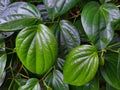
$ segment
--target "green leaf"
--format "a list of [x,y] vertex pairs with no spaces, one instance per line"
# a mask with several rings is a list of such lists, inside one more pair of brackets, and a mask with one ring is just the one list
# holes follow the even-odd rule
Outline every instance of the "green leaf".
[[0,39],[3,39],[8,37],[12,35],[14,32],[0,32]]
[[2,76],[4,71],[5,65],[6,67],[7,55],[5,53],[5,43],[3,42],[1,43],[0,41],[0,79]]
[[3,31],[12,31],[19,30],[28,26],[36,24],[41,21],[39,20],[41,17],[41,16],[38,9],[34,6],[30,4],[23,2],[16,2],[14,3],[9,5],[0,15],[0,30]]
[[32,78],[28,80],[25,85],[22,86],[17,89],[19,90],[41,90],[39,82],[39,80],[35,78]]
[[96,45],[98,49],[104,49],[110,42],[113,38],[114,32],[112,27],[111,22],[115,22],[116,20],[120,18],[120,15],[119,10],[115,5],[111,4],[107,4],[107,3],[100,6],[100,4],[96,2],[89,2],[84,8],[82,12],[81,18],[83,27],[87,36],[88,36],[89,40]]
[[0,15],[3,11],[4,13],[4,11],[10,3],[10,0],[0,0]]
[[5,70],[2,74],[2,76],[0,78],[0,87],[2,85],[5,79],[6,74]]
[[117,70],[119,81],[120,79],[120,48],[119,50],[118,61],[117,66]]
[[58,0],[60,1],[56,0],[43,0],[44,3],[48,12],[51,17],[52,20],[57,17],[60,16],[65,13],[73,7],[80,1],[78,0]]
[[99,79],[98,78],[94,78],[93,80],[86,84],[82,86],[70,86],[70,90],[99,90]]
[[113,0],[98,0],[102,3],[106,3],[111,1]]
[[69,90],[69,87],[67,83],[66,85],[63,81],[63,75],[60,71],[56,70],[53,71],[53,72],[48,75],[45,79],[45,83],[46,82],[48,86],[51,86],[53,90]]
[[87,83],[91,80],[92,80],[96,73],[98,69],[99,62],[98,55],[97,51],[95,47],[90,45],[82,45],[78,47],[77,47],[70,52],[65,62],[64,68],[63,71],[64,78],[64,82],[68,83],[72,85],[79,86],[83,85]]
[[106,81],[106,82],[112,86],[113,87],[119,90],[120,88],[120,81],[119,77],[120,75],[119,75],[117,70],[118,58],[118,53],[110,52],[109,50],[109,52],[105,54],[104,59],[105,57],[105,65],[102,67],[101,67],[100,71],[101,69],[101,73],[103,77]]
[[17,54],[21,61],[24,66],[29,70],[34,73],[41,74],[43,74],[50,69],[55,62],[55,61],[57,58],[57,43],[55,39],[53,34],[52,33],[45,25],[41,24],[39,25],[37,25],[29,27],[26,28],[21,31],[20,32],[17,37],[16,40],[16,48]]
[[61,70],[63,70],[63,68],[65,60],[61,59],[63,58],[58,58],[57,61],[56,66]]
[[117,90],[111,86],[107,83],[106,84],[106,90]]
[[41,14],[41,19],[42,21],[46,21],[50,20],[50,16],[49,16],[44,4],[38,4],[37,7],[39,10]]
[[60,57],[63,57],[68,54],[69,50],[70,51],[75,47],[79,45],[80,45],[80,36],[79,36],[77,28],[70,22],[66,20],[61,20],[60,23],[56,24],[54,24],[53,28],[53,32],[57,40],[59,49],[59,53]]

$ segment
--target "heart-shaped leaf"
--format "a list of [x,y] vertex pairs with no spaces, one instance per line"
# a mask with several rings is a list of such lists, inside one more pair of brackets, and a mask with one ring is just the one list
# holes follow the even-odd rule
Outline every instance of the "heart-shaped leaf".
[[32,78],[28,80],[25,85],[22,86],[17,89],[19,90],[41,90],[39,82],[39,80],[35,78]]
[[67,83],[66,85],[63,81],[63,75],[60,71],[56,70],[55,70],[47,76],[45,80],[45,81],[49,87],[50,86],[51,86],[53,90],[69,90],[69,87]]
[[41,74],[45,73],[54,63],[57,58],[57,43],[54,37],[54,36],[50,30],[44,25],[40,24],[41,25],[37,25],[26,28],[21,31],[18,35],[16,39],[16,49],[18,56],[25,67],[29,70],[34,73]]
[[63,14],[76,5],[79,1],[80,0],[43,0],[44,3],[48,12],[52,19],[52,20],[57,17]]
[[110,50],[107,54],[106,52],[104,57],[105,59],[105,64],[102,68],[101,66],[101,73],[103,77],[106,81],[106,82],[112,86],[113,87],[119,90],[120,90],[120,77],[119,79],[120,73],[119,75],[117,67],[118,61],[118,53],[110,52]]
[[120,18],[120,14],[119,10],[115,5],[111,4],[106,4],[108,3],[101,5],[99,3],[95,2],[89,2],[84,8],[82,12],[81,18],[83,27],[90,41],[96,45],[98,49],[103,49],[109,44],[112,39],[114,34],[113,29],[111,23],[111,22],[115,22],[116,20]]
[[91,80],[92,80],[96,73],[98,69],[99,61],[97,51],[95,47],[90,45],[82,45],[78,47],[77,47],[70,52],[65,62],[64,69],[63,68],[64,81],[67,83],[72,84],[70,85],[80,86],[85,84]]
[[53,28],[53,32],[57,40],[59,48],[59,53],[60,57],[64,58],[64,56],[68,54],[69,51],[72,51],[70,50],[79,45],[80,45],[80,36],[79,36],[77,28],[70,22],[66,20],[61,20],[60,23],[56,24],[54,24]]
[[0,15],[0,31],[12,31],[21,29],[31,25],[33,25],[39,22],[41,20],[38,20],[42,17],[41,16],[38,9],[34,6],[30,4],[23,2],[16,2],[14,3],[9,5]]

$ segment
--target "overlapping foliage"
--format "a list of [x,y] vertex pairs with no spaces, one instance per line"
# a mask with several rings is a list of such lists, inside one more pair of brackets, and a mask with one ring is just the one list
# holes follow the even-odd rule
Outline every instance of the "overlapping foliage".
[[120,30],[120,2],[117,0],[55,0],[0,0],[0,89],[3,90],[65,90],[104,90],[102,89],[111,90],[120,90]]

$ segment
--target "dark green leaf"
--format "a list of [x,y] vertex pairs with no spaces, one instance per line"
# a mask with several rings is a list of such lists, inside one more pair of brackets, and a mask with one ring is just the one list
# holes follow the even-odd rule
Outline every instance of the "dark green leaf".
[[93,80],[83,86],[72,86],[71,85],[70,90],[99,90],[99,79],[98,78],[94,78]]
[[44,1],[42,0],[25,0],[28,2],[37,2],[38,3]]
[[63,58],[58,58],[57,61],[57,67],[61,70],[63,70],[63,68],[65,60],[61,59]]
[[4,69],[6,65],[7,55],[5,53],[5,43],[3,42],[1,43],[0,44],[0,78],[2,78],[2,74],[3,76]]
[[29,70],[34,73],[41,74],[45,73],[46,71],[50,69],[50,68],[54,63],[57,58],[57,43],[54,37],[54,36],[48,28],[44,25],[40,24],[41,25],[37,25],[26,28],[21,31],[18,35],[16,41],[16,49],[18,56],[25,67]]
[[4,69],[6,65],[7,55],[5,54],[1,55],[0,56],[0,79],[2,77],[4,70]]
[[77,47],[70,52],[65,62],[64,68],[63,71],[64,78],[64,82],[68,83],[72,85],[79,86],[83,85],[87,83],[91,80],[92,80],[96,73],[98,69],[99,62],[98,55],[97,51],[95,47],[90,45],[82,45],[78,47]]
[[39,10],[41,14],[41,19],[42,21],[46,21],[50,20],[50,18],[44,4],[40,4],[38,5],[37,6],[37,7]]
[[113,0],[100,0],[101,3],[104,3],[112,1]]
[[16,2],[12,4],[7,7],[0,15],[0,31],[12,31],[21,29],[28,26],[33,25],[37,23],[39,23],[37,22],[41,20],[38,20],[42,17],[41,16],[38,9],[34,6],[30,4],[23,2]]
[[52,20],[57,17],[60,16],[65,13],[73,7],[80,1],[78,0],[58,0],[60,1],[56,0],[43,0],[44,3],[48,12],[52,19]]
[[4,11],[10,3],[10,0],[0,0],[0,14],[4,12]]
[[112,86],[113,87],[119,90],[120,88],[120,82],[119,75],[117,70],[118,58],[118,53],[110,52],[110,50],[107,54],[106,52],[104,57],[105,59],[105,64],[102,68],[101,66],[101,73],[103,77],[106,81],[106,82]]
[[46,82],[48,86],[52,87],[53,90],[69,90],[69,86],[67,84],[63,83],[63,75],[60,71],[56,70],[55,70],[47,76],[45,80],[45,82]]
[[106,90],[117,90],[111,86],[107,83],[106,84]]
[[117,70],[119,81],[120,79],[120,49],[117,51],[119,51],[118,60],[117,66]]
[[83,27],[90,41],[96,45],[98,49],[104,49],[110,42],[113,38],[114,33],[113,30],[111,23],[111,22],[115,22],[116,20],[120,18],[120,15],[119,10],[115,5],[111,4],[107,4],[107,3],[100,6],[99,3],[95,2],[89,2],[84,8],[82,12],[81,18]]
[[14,33],[12,32],[0,32],[0,39],[3,39],[8,37],[12,35]]
[[19,90],[41,90],[39,82],[39,80],[35,78],[32,78],[28,80],[25,85],[22,86],[17,89]]
[[70,49],[72,49],[77,46],[80,45],[80,36],[79,36],[77,28],[70,22],[66,20],[61,20],[60,23],[54,25],[53,28],[53,32],[57,40],[59,49],[59,53],[60,57],[65,57],[63,56],[67,55],[68,52],[72,50]]

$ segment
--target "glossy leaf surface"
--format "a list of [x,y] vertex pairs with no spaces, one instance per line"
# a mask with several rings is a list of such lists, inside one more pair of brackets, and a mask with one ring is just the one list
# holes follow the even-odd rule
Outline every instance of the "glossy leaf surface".
[[70,52],[65,62],[64,68],[63,71],[64,78],[64,82],[68,83],[72,85],[79,86],[83,85],[87,83],[91,80],[92,80],[96,73],[98,69],[99,61],[97,51],[95,47],[90,45],[82,45],[78,47],[77,47]]
[[5,53],[5,45],[4,41],[0,41],[0,77],[1,79],[4,71],[5,65],[6,67],[7,55]]
[[118,54],[113,52],[108,52],[110,53],[106,53],[105,56],[105,63],[104,67],[101,67],[101,73],[103,77],[106,81],[106,82],[112,86],[113,87],[119,90],[120,88],[120,80],[119,76],[120,76],[117,70],[118,58]]
[[45,80],[45,82],[46,82],[48,86],[52,87],[53,90],[69,90],[69,87],[67,83],[66,85],[63,81],[63,75],[60,71],[56,70],[55,70],[47,76]]
[[54,36],[50,30],[44,25],[40,24],[41,25],[37,25],[26,28],[21,31],[18,35],[16,41],[16,49],[18,56],[25,67],[29,70],[34,73],[41,74],[45,73],[46,71],[50,69],[50,68],[54,63],[57,58],[57,43],[54,37]]
[[84,8],[82,12],[81,18],[83,27],[87,36],[88,36],[89,40],[93,42],[91,43],[94,43],[98,48],[99,49],[103,49],[109,44],[112,39],[114,34],[113,29],[111,23],[111,22],[115,22],[116,20],[120,18],[120,14],[119,10],[115,5],[111,4],[104,4],[100,6],[100,4],[96,2],[89,2]]
[[23,2],[16,2],[14,3],[9,5],[0,15],[0,31],[12,31],[21,29],[27,26],[36,24],[36,23],[41,20],[39,20],[41,16],[38,9],[34,6],[30,4]]
[[62,57],[68,54],[69,51],[75,47],[80,45],[80,36],[79,36],[77,28],[70,22],[66,20],[61,20],[60,23],[54,25],[53,28],[53,32],[57,40],[59,49],[59,53],[60,57]]
[[12,35],[14,33],[12,32],[0,32],[0,39],[3,39],[8,37]]
[[4,13],[4,11],[10,3],[10,0],[0,0],[0,15],[3,11]]
[[80,1],[78,0],[58,0],[60,1],[56,0],[43,0],[44,3],[48,12],[52,19],[56,18],[56,17],[60,16],[65,13],[73,7]]
[[99,79],[98,78],[94,78],[94,79],[90,81],[90,82],[82,86],[70,86],[70,90],[99,90]]
[[32,78],[28,80],[25,85],[22,86],[17,89],[19,90],[41,90],[39,82],[39,80],[35,78]]

